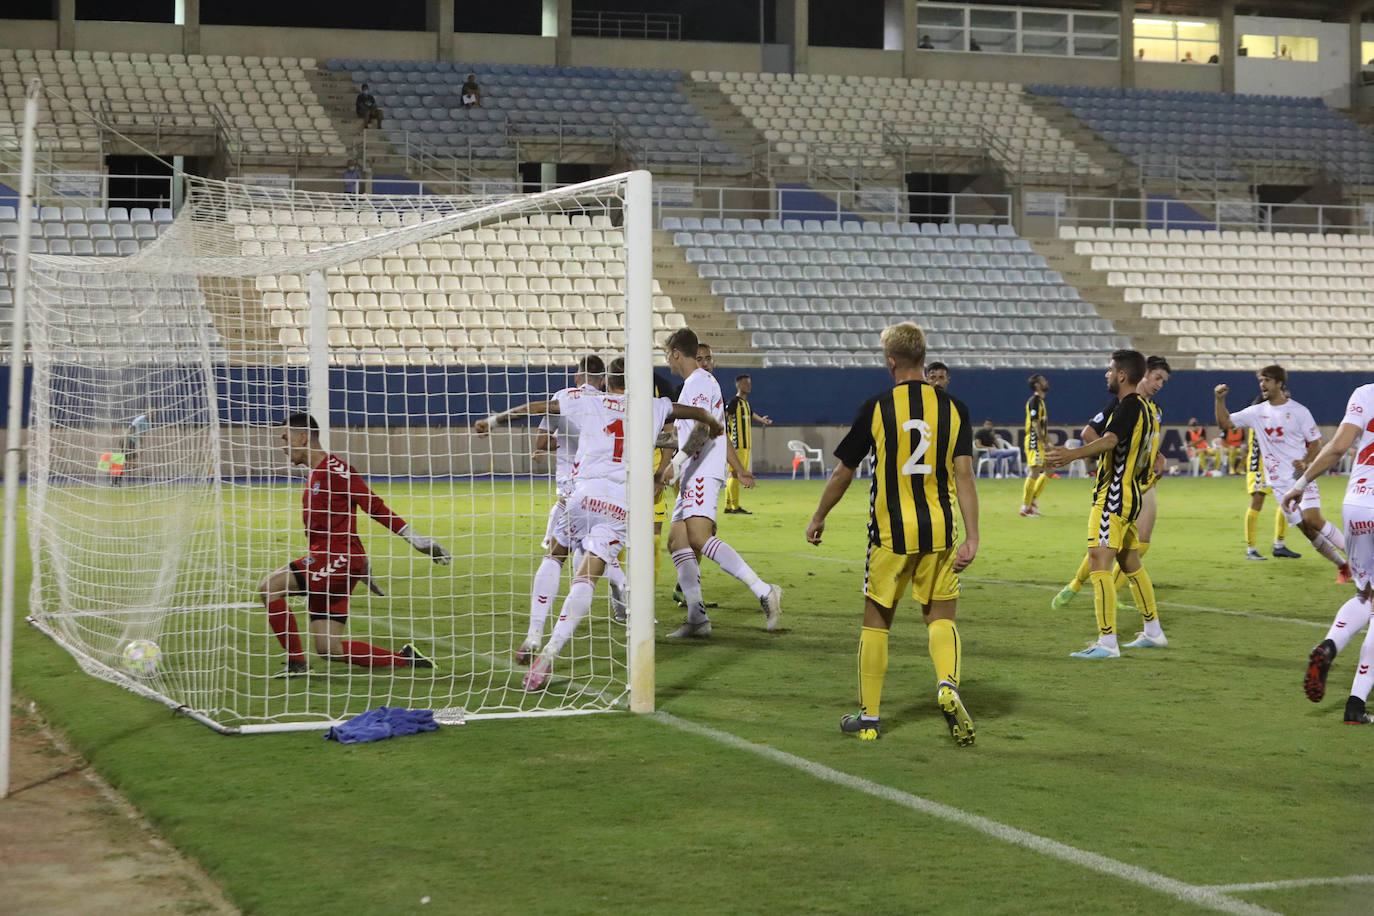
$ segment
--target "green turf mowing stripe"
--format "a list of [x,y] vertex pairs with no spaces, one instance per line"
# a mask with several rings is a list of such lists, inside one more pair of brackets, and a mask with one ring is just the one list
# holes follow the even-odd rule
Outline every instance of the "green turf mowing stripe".
[[808,774],[818,779],[858,791],[973,830],[1003,841],[1104,874],[1132,882],[1177,899],[1221,912],[1251,916],[1279,916],[1272,911],[1227,896],[1217,888],[1190,884],[1127,863],[1074,847],[897,789],[867,780],[764,745],[660,711],[651,714],[653,718],[670,726],[765,758]]

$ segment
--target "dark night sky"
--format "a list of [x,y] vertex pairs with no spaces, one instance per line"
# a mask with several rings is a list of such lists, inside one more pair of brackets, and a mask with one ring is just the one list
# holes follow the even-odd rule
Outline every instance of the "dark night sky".
[[[364,28],[395,30],[419,30],[424,28],[425,0],[392,0],[384,4],[352,0],[202,0],[202,23],[274,26]],[[749,0],[576,0],[574,10],[656,11],[682,14],[684,40],[758,42],[758,4]],[[881,47],[882,0],[810,0],[811,44],[862,47]],[[459,2],[456,26],[459,31],[538,34],[541,20],[541,0],[505,0],[495,3]],[[171,22],[174,0],[76,0],[77,18],[159,22]],[[52,0],[5,0],[3,18],[47,19],[52,17]],[[773,31],[773,0],[766,0],[769,39]]]

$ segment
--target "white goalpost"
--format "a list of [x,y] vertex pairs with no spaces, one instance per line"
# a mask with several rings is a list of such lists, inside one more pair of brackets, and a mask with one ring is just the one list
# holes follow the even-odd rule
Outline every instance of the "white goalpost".
[[[33,567],[29,620],[73,655],[86,672],[164,703],[220,731],[239,733],[323,728],[380,705],[434,708],[444,720],[653,709],[652,365],[666,300],[654,295],[650,175],[635,171],[538,194],[502,198],[324,194],[189,178],[184,208],[156,239],[128,258],[31,255],[27,260],[27,338],[33,374],[28,439],[27,528]],[[534,428],[520,425],[477,437],[472,422],[568,386],[579,357],[627,357],[629,469],[629,624],[615,623],[602,585],[593,611],[561,656],[546,690],[526,692],[514,654],[526,633],[531,583],[554,494],[552,462],[533,457]],[[290,468],[280,438],[285,417],[308,412],[320,425],[324,447],[344,461],[416,532],[436,539],[453,557],[442,567],[360,511],[357,525],[382,597],[359,585],[348,604],[344,639],[376,647],[376,659],[410,646],[436,664],[432,671],[351,655],[353,662],[325,659],[313,649],[303,598],[290,599],[309,658],[310,674],[278,678],[286,658],[258,594],[261,577],[307,554],[301,504],[307,468]],[[14,539],[6,538],[5,588],[12,588]],[[11,405],[11,439],[22,421]]]

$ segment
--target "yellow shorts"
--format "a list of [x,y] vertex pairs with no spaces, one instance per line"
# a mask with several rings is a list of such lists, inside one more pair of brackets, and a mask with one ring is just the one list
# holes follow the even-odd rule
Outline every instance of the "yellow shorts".
[[1246,472],[1247,488],[1247,494],[1252,495],[1258,493],[1267,495],[1272,494],[1272,489],[1265,480],[1262,473]]
[[667,521],[668,516],[667,501],[663,494],[666,494],[669,488],[665,487],[663,492],[654,505],[654,524],[661,524]]
[[1027,467],[1034,467],[1043,465],[1045,460],[1043,448],[1031,448],[1027,447],[1024,449],[1026,457],[1025,461]]
[[953,568],[956,552],[954,548],[930,554],[899,555],[879,545],[869,545],[865,575],[865,595],[881,606],[888,608],[894,608],[909,582],[914,601],[923,606],[934,600],[951,600],[959,598],[960,588],[959,579]]
[[1094,505],[1090,513],[1088,528],[1088,547],[1110,547],[1118,551],[1137,548],[1139,541],[1136,520],[1127,520],[1118,514],[1110,513],[1104,517],[1102,508]]

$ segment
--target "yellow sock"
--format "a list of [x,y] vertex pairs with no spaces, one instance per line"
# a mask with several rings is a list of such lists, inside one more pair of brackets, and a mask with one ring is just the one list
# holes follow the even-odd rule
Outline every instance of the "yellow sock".
[[1143,619],[1148,623],[1157,621],[1158,617],[1157,607],[1152,582],[1145,568],[1141,566],[1137,571],[1126,575],[1139,610]]
[[1022,503],[1023,507],[1029,507],[1033,498],[1032,494],[1035,486],[1035,480],[1029,477],[1024,480],[1023,489],[1023,496]]
[[[1127,582],[1127,575],[1123,572],[1118,563],[1114,567],[1114,586],[1118,592]],[[1149,547],[1149,542],[1137,542],[1137,553],[1142,559],[1148,551]]]
[[1245,539],[1248,547],[1253,548],[1256,546],[1257,527],[1259,515],[1259,511],[1252,509],[1246,509],[1244,527]]
[[1275,512],[1274,529],[1274,539],[1276,543],[1284,541],[1288,527],[1288,523],[1281,507],[1277,507]]
[[1085,553],[1084,557],[1068,587],[1075,592],[1079,592],[1084,584],[1088,581],[1090,570],[1090,558],[1089,554]]
[[961,671],[961,644],[955,621],[946,619],[934,619],[928,627],[929,652],[934,664],[937,681],[946,681],[957,687]]
[[1032,491],[1031,498],[1032,502],[1037,499],[1045,487],[1049,479],[1049,474],[1042,474],[1036,481]]
[[725,488],[725,500],[727,509],[735,509],[739,508],[739,504],[741,484],[737,477],[731,476],[727,480]]
[[861,716],[878,718],[883,684],[888,663],[888,630],[864,626],[861,632],[858,660],[861,706]]
[[1112,575],[1110,571],[1095,570],[1089,573],[1094,592],[1094,607],[1100,636],[1115,636],[1116,604],[1116,593],[1112,585]]

